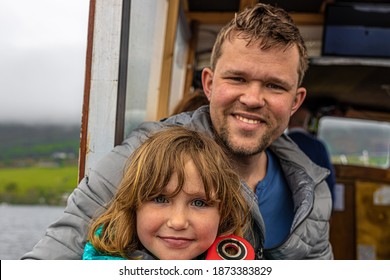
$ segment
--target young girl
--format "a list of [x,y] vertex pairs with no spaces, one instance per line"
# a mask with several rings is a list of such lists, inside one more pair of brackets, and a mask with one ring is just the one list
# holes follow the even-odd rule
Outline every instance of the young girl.
[[240,179],[229,165],[229,160],[218,144],[207,136],[180,126],[173,126],[156,133],[144,142],[130,157],[128,167],[117,193],[106,212],[94,221],[89,232],[89,241],[85,248],[83,259],[201,259],[205,257],[205,253],[217,237],[229,234],[242,236],[246,224],[249,211],[247,203],[241,193]]

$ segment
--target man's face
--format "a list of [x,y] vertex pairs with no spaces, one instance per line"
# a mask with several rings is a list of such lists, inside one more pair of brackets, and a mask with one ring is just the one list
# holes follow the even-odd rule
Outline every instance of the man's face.
[[289,118],[303,102],[307,91],[303,88],[298,88],[298,76],[299,56],[297,47],[293,47],[286,50],[278,49],[261,50],[257,44],[247,45],[247,41],[236,38],[231,41],[226,40],[222,47],[222,55],[218,60],[214,71],[208,68],[204,69],[202,75],[203,88],[210,102],[210,112],[213,125],[217,133],[231,151],[237,155],[254,155],[260,153],[282,134],[288,124]]

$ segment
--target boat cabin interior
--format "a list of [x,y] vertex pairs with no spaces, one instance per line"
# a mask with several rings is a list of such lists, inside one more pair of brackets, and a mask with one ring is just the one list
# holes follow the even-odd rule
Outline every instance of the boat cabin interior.
[[[285,0],[261,2],[279,6],[289,12],[301,31],[306,43],[310,59],[310,65],[303,82],[308,91],[305,104],[313,113],[311,132],[326,142],[334,165],[337,179],[337,201],[334,206],[331,222],[331,241],[336,259],[390,259],[390,1]],[[79,179],[88,172],[90,166],[115,145],[120,143],[129,132],[142,121],[157,120],[167,117],[179,100],[185,95],[192,94],[196,88],[200,88],[199,75],[204,66],[208,65],[212,46],[218,32],[223,25],[233,18],[235,13],[258,2],[254,0],[169,0],[161,1],[125,0],[105,1],[91,0],[82,129],[81,135]]]

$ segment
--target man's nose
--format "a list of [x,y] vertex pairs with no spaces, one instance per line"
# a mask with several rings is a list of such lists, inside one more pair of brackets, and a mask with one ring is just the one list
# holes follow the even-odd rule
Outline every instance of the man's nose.
[[251,83],[244,89],[239,99],[240,102],[246,106],[250,108],[257,108],[265,106],[266,102],[265,99],[266,93],[264,88],[258,83]]

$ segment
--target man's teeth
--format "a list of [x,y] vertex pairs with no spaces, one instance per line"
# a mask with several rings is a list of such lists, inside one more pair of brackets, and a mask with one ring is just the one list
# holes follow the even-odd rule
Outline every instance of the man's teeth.
[[261,122],[258,120],[248,119],[241,116],[236,116],[237,119],[243,122],[250,124],[258,124]]

